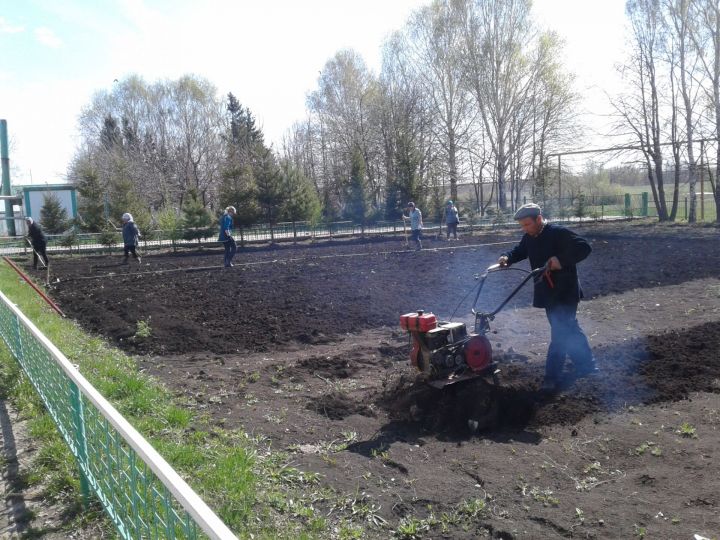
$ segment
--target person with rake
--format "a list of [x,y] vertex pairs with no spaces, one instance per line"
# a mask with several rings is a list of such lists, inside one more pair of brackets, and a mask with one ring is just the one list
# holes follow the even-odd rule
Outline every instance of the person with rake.
[[141,264],[141,258],[137,253],[137,248],[141,235],[138,228],[133,219],[133,216],[129,213],[124,213],[122,216],[122,233],[124,248],[124,255],[123,264],[128,264],[129,254],[132,253],[134,259],[137,261],[138,265]]
[[591,247],[587,241],[565,227],[547,222],[542,215],[541,208],[532,202],[519,208],[514,216],[525,234],[514,248],[500,256],[498,262],[502,266],[508,266],[528,258],[532,269],[544,267],[545,271],[535,283],[534,290],[533,307],[544,308],[551,328],[551,340],[548,348],[544,381],[540,390],[546,392],[554,392],[560,389],[566,356],[572,360],[575,378],[585,377],[598,371],[588,340],[576,318],[578,304],[583,295],[578,278],[577,265],[591,254]]
[[408,217],[403,214],[403,220],[410,220],[411,238],[416,244],[416,251],[422,250],[422,243],[421,241],[423,237],[422,230],[423,226],[422,213],[415,205],[414,202],[407,202]]
[[44,266],[48,266],[48,257],[46,252],[47,240],[42,228],[39,223],[33,220],[33,218],[28,216],[25,220],[28,228],[27,232],[33,252],[33,269],[37,271],[38,259]]
[[232,260],[237,250],[237,245],[232,235],[233,223],[233,219],[236,214],[236,208],[233,206],[228,206],[220,219],[219,241],[223,243],[224,247],[224,267],[233,267]]

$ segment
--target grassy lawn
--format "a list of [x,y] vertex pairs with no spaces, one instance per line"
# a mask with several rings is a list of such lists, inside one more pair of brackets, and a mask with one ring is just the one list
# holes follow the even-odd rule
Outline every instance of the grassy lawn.
[[[633,208],[640,205],[640,197],[643,192],[647,192],[649,201],[649,212],[650,216],[657,216],[653,199],[651,185],[643,185],[641,186],[620,186],[623,192],[631,195]],[[710,192],[710,185],[706,182],[705,186],[704,207],[704,211],[701,216],[701,203],[699,197],[697,203],[697,217],[698,221],[711,222],[716,220],[716,211],[714,199]],[[680,186],[677,217],[678,220],[687,220],[687,213],[685,205],[688,197],[688,187],[686,184]],[[666,201],[671,202],[672,192],[667,190],[672,189],[671,186],[666,186]],[[697,188],[698,192],[700,188],[699,182]],[[689,199],[687,204],[689,205]]]
[[[321,487],[318,478],[289,466],[289,457],[282,453],[270,451],[267,442],[260,438],[252,438],[242,432],[225,430],[211,423],[209,419],[196,414],[175,398],[158,382],[139,372],[133,358],[110,346],[103,340],[86,334],[74,322],[59,318],[9,266],[3,263],[0,267],[0,290],[18,306],[85,376],[147,439],[240,538],[364,538],[364,522],[353,523],[352,512],[333,512],[332,522],[317,512],[314,505],[324,501],[333,507],[338,495]],[[74,460],[32,387],[5,345],[0,340],[0,391],[29,421],[29,429],[38,449],[29,470],[21,472],[25,486],[40,486],[45,499],[61,502],[71,517],[67,519],[68,530],[81,526],[81,520],[104,519],[99,507],[90,512],[81,512],[79,482]],[[107,521],[105,528],[110,532],[112,527]]]

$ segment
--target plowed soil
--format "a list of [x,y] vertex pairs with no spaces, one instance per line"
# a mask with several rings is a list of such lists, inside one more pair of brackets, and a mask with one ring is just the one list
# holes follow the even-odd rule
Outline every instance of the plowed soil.
[[[601,224],[575,228],[592,243],[593,254],[579,266],[585,296],[578,317],[589,338],[602,373],[575,381],[570,366],[563,391],[553,397],[539,393],[549,332],[544,312],[532,308],[529,285],[492,322],[491,342],[501,367],[498,386],[482,378],[436,390],[417,380],[407,360],[408,341],[397,325],[401,313],[421,309],[471,324],[474,278],[520,238],[516,230],[467,236],[456,242],[428,241],[423,252],[407,251],[402,240],[368,240],[241,249],[232,268],[224,270],[220,251],[144,256],[142,265],[120,266],[120,256],[73,257],[54,260],[52,294],[62,309],[86,327],[140,357],[141,366],[228,427],[238,426],[268,437],[276,448],[291,452],[294,466],[320,473],[322,482],[343,494],[365,500],[389,525],[369,528],[368,537],[388,538],[404,517],[439,517],[479,498],[487,507],[473,518],[437,525],[418,538],[692,538],[693,533],[716,538],[720,533],[720,247],[717,228],[661,227],[648,224]],[[497,306],[524,276],[510,271],[490,275],[477,305],[485,310]],[[149,338],[137,334],[139,320],[151,328]]]

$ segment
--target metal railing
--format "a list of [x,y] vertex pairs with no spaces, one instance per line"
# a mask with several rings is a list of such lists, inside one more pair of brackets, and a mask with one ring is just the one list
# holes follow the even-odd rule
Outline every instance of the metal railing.
[[[265,224],[234,230],[234,235],[238,243],[258,243],[272,241],[305,241],[311,239],[324,239],[356,236],[362,234],[370,236],[388,236],[409,233],[409,224],[404,229],[402,221],[379,221],[362,226],[351,221],[314,224],[307,222],[281,223],[270,226]],[[62,244],[62,235],[47,235],[47,252],[104,251],[122,249],[122,241],[119,232],[115,243],[108,245],[100,242],[101,233],[78,233],[71,247]],[[164,231],[150,231],[140,241],[140,247],[144,249],[166,248],[173,247],[192,248],[198,246],[198,240],[188,240],[180,237],[172,241],[172,236]],[[502,220],[491,217],[477,217],[473,219],[462,219],[459,230],[470,231],[499,226],[506,222],[513,224],[510,216]],[[0,238],[0,255],[14,255],[31,253],[29,244],[22,238]],[[424,225],[426,234],[433,234],[441,229],[444,224],[425,219]],[[199,240],[205,248],[209,244],[221,248],[215,232]],[[178,236],[184,236],[184,231],[178,231]]]
[[[256,224],[249,227],[235,228],[234,235],[238,243],[297,241],[355,236],[361,234],[377,236],[402,234],[409,231],[409,226],[403,227],[403,221],[376,221],[362,226],[351,221],[311,223],[306,221],[286,222],[271,224]],[[646,194],[634,194],[569,197],[559,200],[551,198],[535,201],[543,205],[543,213],[554,221],[568,222],[606,220],[657,216],[652,198]],[[71,246],[64,245],[63,235],[48,235],[48,252],[115,250],[122,247],[121,235],[118,231],[115,243],[109,245],[101,243],[102,233],[77,233]],[[484,216],[476,215],[461,216],[459,231],[471,231],[514,225],[511,208],[502,213],[492,206]],[[198,245],[198,240],[185,239],[185,230],[168,231],[155,230],[146,232],[140,243],[143,249],[175,247],[191,248]],[[28,254],[30,247],[23,238],[0,238],[0,255]],[[705,220],[715,219],[714,200],[706,196],[704,200],[703,216]],[[427,235],[439,231],[444,223],[425,218],[424,224]],[[199,242],[204,246],[211,244],[218,246],[217,233],[213,227]],[[682,200],[677,219],[687,219],[687,200]],[[517,204],[530,203],[530,198],[524,197]]]
[[100,501],[123,539],[186,539],[205,538],[229,540],[237,538],[175,471],[105,398],[97,391],[27,317],[0,292],[0,335],[31,381],[79,465],[82,491],[86,498],[92,491]]

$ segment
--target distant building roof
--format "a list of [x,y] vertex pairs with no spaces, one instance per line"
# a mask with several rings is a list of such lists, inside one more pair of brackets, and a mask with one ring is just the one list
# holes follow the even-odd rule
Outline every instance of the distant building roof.
[[40,184],[18,185],[13,185],[12,187],[17,190],[28,191],[36,191],[59,190],[76,190],[76,186],[72,184],[64,183],[60,184]]

